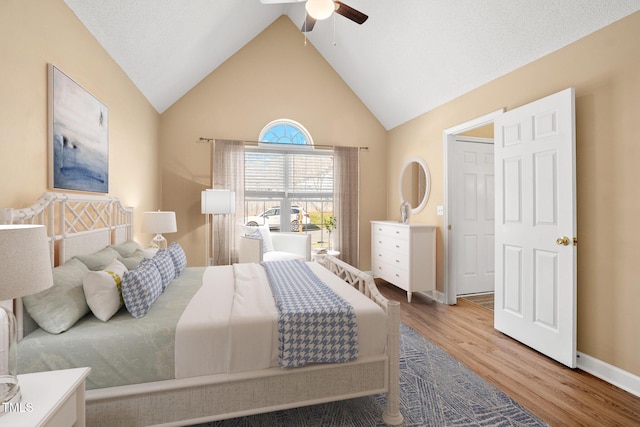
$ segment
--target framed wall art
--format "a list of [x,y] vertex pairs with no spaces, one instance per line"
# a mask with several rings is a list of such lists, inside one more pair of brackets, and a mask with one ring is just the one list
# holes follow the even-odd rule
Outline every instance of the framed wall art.
[[108,166],[108,109],[104,104],[52,64],[48,65],[49,101],[49,181],[52,189],[85,191],[89,192],[108,193],[109,170]]

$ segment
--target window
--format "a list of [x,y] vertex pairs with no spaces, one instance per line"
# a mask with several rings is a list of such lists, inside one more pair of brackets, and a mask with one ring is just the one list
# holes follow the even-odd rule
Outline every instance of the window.
[[[261,144],[257,147],[245,147],[245,225],[261,225],[268,224],[273,231],[291,231],[312,233],[312,242],[317,246],[328,245],[328,236],[322,225],[327,217],[333,215],[333,152],[329,150],[313,150],[311,135],[298,123],[281,119],[268,124],[261,133]],[[289,215],[282,214],[289,211]]]
[[310,134],[302,125],[294,121],[286,119],[278,119],[266,125],[261,132],[258,140],[261,142],[270,143],[301,145],[313,146],[313,142]]

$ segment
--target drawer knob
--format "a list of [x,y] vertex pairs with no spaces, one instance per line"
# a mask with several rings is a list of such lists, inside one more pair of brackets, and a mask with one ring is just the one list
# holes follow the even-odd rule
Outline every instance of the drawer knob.
[[400,246],[398,245],[396,245],[396,248],[400,248]]
[[399,263],[400,261],[396,259],[396,261],[395,259],[396,263]]
[[399,274],[396,273],[395,276],[398,277],[399,277]]

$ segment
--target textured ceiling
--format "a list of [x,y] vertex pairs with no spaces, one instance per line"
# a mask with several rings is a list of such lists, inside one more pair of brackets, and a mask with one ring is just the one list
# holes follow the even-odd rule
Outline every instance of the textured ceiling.
[[[347,4],[370,16],[362,27],[338,15],[335,20],[319,21],[308,35],[309,40],[386,128],[390,129],[515,69],[556,50],[640,9],[639,0],[368,0],[345,0]],[[157,110],[161,113],[284,13],[299,27],[304,20],[304,3],[264,4],[256,0],[64,0],[67,4]]]

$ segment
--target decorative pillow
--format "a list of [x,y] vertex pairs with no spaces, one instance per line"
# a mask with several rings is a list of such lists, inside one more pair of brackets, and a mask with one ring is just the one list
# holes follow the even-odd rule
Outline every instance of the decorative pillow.
[[186,266],[187,264],[186,256],[183,249],[177,242],[172,242],[166,250],[170,255],[174,263],[175,269],[175,277],[178,277]]
[[128,268],[116,259],[111,262],[103,271],[91,271],[83,278],[83,287],[86,300],[89,307],[94,315],[99,319],[105,322],[111,318],[123,305],[123,301],[121,289],[122,279]]
[[87,266],[88,269],[92,271],[97,271],[102,270],[108,265],[115,259],[119,257],[120,255],[116,250],[110,247],[106,247],[101,250],[90,255],[79,255],[75,257],[77,259]]
[[147,258],[143,259],[141,263],[145,263],[149,262],[154,264],[159,271],[161,275],[162,283],[162,292],[164,292],[169,284],[176,276],[175,269],[175,265],[171,256],[168,251],[158,252],[153,258]]
[[52,334],[58,334],[65,331],[75,324],[82,317],[89,312],[83,289],[83,278],[90,271],[83,263],[76,259],[71,259],[63,265],[53,269],[53,279],[54,285],[50,288],[35,294],[23,297],[24,306],[29,314],[42,329]]
[[122,292],[124,303],[128,311],[133,317],[138,318],[145,316],[159,296],[162,292],[162,279],[159,271],[154,263],[141,263],[138,267],[132,270],[125,272],[122,283]]
[[131,240],[131,241],[116,245],[111,245],[110,247],[117,251],[121,257],[128,257],[138,250],[144,249],[135,241]]
[[136,268],[143,259],[153,257],[156,253],[158,249],[139,249],[135,251],[130,255],[125,257],[124,256],[118,257],[118,260],[124,264],[129,270]]
[[[249,227],[253,229],[251,232],[244,232],[247,237],[258,238],[262,239],[263,250],[263,254],[274,250],[273,242],[272,241],[269,226],[267,225],[257,227]],[[247,231],[250,229],[247,227]]]

